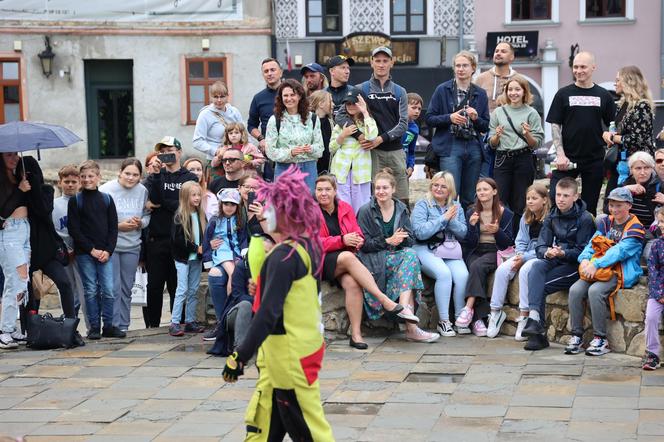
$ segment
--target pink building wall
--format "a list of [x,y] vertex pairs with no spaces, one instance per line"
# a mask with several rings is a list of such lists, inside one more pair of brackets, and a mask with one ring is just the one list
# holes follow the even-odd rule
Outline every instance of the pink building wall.
[[531,26],[505,25],[505,0],[475,0],[475,35],[480,61],[485,61],[486,33],[499,31],[539,30],[539,49],[543,48],[547,39],[552,39],[558,49],[557,58],[561,63],[559,73],[559,87],[573,82],[571,70],[568,66],[571,45],[578,43],[581,49],[595,53],[597,64],[594,79],[596,83],[613,82],[617,71],[621,66],[632,65],[639,66],[648,82],[655,99],[664,98],[660,96],[660,56],[661,2],[656,0],[634,0],[634,22],[623,23],[579,24],[579,0],[559,0],[559,11],[560,23],[553,25],[535,24]]

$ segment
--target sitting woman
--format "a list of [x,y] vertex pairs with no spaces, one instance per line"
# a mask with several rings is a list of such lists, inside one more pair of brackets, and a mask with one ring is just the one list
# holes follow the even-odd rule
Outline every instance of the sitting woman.
[[454,298],[455,320],[459,315],[465,303],[465,293],[468,273],[459,241],[464,239],[467,231],[466,222],[462,207],[455,200],[457,196],[453,176],[449,172],[443,171],[435,174],[432,178],[427,197],[417,202],[413,210],[411,218],[416,243],[413,247],[420,261],[424,273],[435,280],[434,293],[439,316],[438,331],[442,336],[456,336],[449,314],[452,285],[454,283]]
[[537,257],[535,248],[543,221],[550,209],[550,200],[548,194],[548,190],[544,185],[535,183],[526,190],[526,207],[525,212],[521,218],[515,242],[516,255],[502,263],[495,272],[490,305],[491,311],[487,335],[490,339],[497,336],[503,323],[506,318],[506,314],[502,310],[509,283],[519,271],[519,305],[520,315],[517,321],[517,327],[514,340],[521,341],[528,339],[522,335],[529,312],[528,289],[528,280],[527,275],[531,266],[523,267],[523,265]]
[[[403,314],[413,315],[415,299],[423,288],[418,260],[415,251],[410,247],[413,243],[411,223],[407,213],[407,207],[401,202],[393,197],[396,189],[396,181],[389,168],[385,168],[374,177],[374,195],[368,203],[361,207],[358,213],[358,222],[365,238],[358,255],[361,261],[373,275],[380,290],[394,301],[398,299],[403,308]],[[415,324],[419,321],[408,320],[406,324],[406,340],[420,342],[434,342],[441,336],[437,333],[433,333],[422,330]],[[378,319],[382,312],[382,306],[378,300],[365,291],[364,297],[367,316],[371,319]]]
[[[648,152],[639,151],[629,156],[628,163],[630,174],[624,183],[624,187],[628,189],[632,194],[633,202],[630,211],[631,214],[636,215],[639,220],[646,230],[645,243],[643,251],[642,263],[646,264],[650,254],[650,250],[655,237],[653,232],[656,228],[654,210],[662,204],[657,199],[656,194],[661,191],[661,184],[655,169],[655,160]],[[598,229],[602,218],[598,217],[597,223]]]
[[476,186],[476,203],[466,211],[468,227],[465,243],[464,253],[469,272],[469,277],[467,287],[466,304],[456,321],[457,332],[461,334],[470,334],[469,327],[472,322],[472,332],[477,336],[487,336],[485,321],[490,312],[488,300],[488,276],[497,269],[497,252],[506,250],[513,246],[513,213],[500,202],[496,182],[490,178],[480,178]]
[[366,290],[385,311],[386,316],[394,318],[398,316],[404,319],[418,322],[418,318],[388,297],[379,289],[372,275],[358,259],[355,253],[364,245],[364,237],[355,217],[353,209],[349,204],[337,199],[337,192],[336,181],[331,175],[322,175],[317,178],[315,185],[315,196],[321,210],[321,222],[320,235],[325,253],[322,274],[322,279],[334,284],[339,283],[346,293],[345,302],[351,328],[350,346],[362,350],[368,348],[361,335],[361,326],[363,299],[362,289]]

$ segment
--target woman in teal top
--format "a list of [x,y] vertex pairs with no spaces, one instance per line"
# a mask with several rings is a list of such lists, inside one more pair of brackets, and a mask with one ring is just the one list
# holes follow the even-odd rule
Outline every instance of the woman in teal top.
[[490,146],[496,150],[494,177],[498,187],[500,201],[509,207],[515,215],[515,219],[519,219],[525,210],[525,197],[527,189],[533,182],[535,175],[535,166],[532,155],[533,151],[540,145],[544,137],[541,118],[535,109],[528,105],[532,102],[532,95],[529,88],[529,83],[523,76],[515,75],[507,83],[503,92],[499,98],[503,105],[495,109],[491,115],[490,122]]
[[317,161],[323,154],[324,146],[318,118],[309,111],[308,101],[301,83],[291,79],[283,81],[277,90],[275,101],[274,115],[268,121],[266,132],[266,155],[275,162],[275,180],[293,164],[306,174],[305,181],[313,195],[317,173]]

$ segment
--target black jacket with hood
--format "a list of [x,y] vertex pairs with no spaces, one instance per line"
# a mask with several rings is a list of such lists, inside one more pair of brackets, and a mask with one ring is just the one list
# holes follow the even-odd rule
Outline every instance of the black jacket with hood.
[[561,263],[578,264],[577,260],[579,255],[590,240],[596,229],[595,223],[593,217],[586,209],[586,203],[579,198],[567,212],[563,213],[556,207],[552,208],[550,212],[544,220],[538,239],[536,247],[537,258],[545,259],[545,254],[548,248],[553,246],[554,244],[560,247],[565,253],[564,257],[560,258],[554,258],[561,261]]

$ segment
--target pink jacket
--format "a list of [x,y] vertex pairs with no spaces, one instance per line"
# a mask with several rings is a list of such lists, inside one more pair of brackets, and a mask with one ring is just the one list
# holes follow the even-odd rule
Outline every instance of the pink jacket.
[[353,209],[351,205],[341,200],[337,200],[337,211],[340,228],[342,236],[334,236],[330,236],[321,208],[320,217],[321,227],[319,231],[323,246],[323,252],[330,252],[340,250],[348,250],[353,252],[357,251],[355,249],[346,247],[343,242],[343,235],[353,232],[359,233],[363,238],[364,236],[359,226]]

